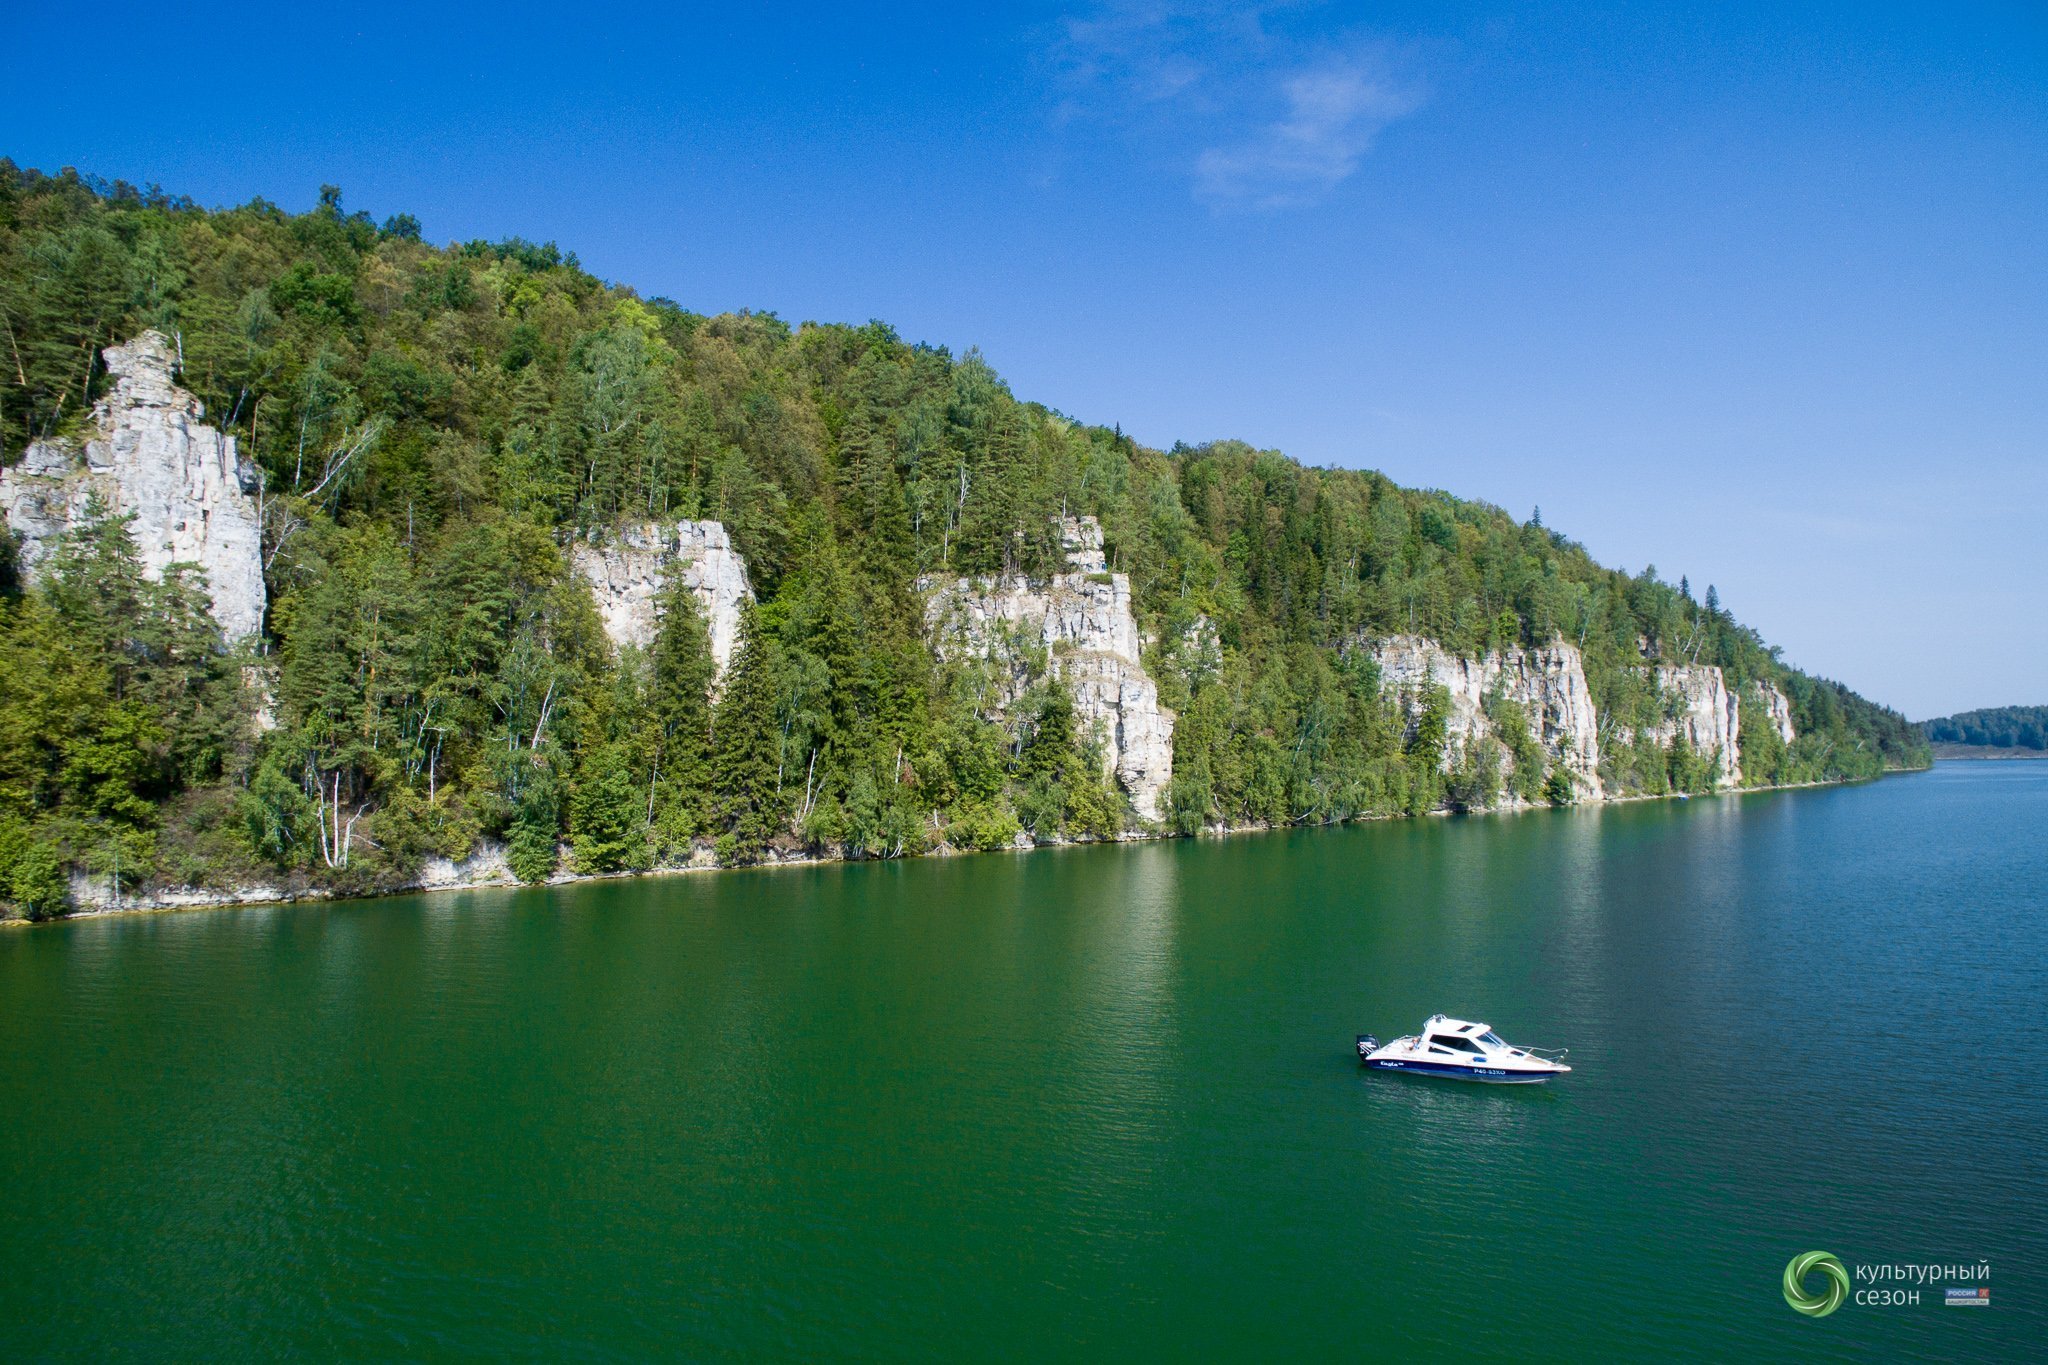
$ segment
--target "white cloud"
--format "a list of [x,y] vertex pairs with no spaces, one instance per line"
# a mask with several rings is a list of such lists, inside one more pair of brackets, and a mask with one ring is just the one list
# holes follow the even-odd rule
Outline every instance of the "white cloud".
[[1397,75],[1392,48],[1363,34],[1330,32],[1319,4],[1233,4],[1191,0],[1141,0],[1106,5],[1062,21],[1048,48],[1062,94],[1056,113],[1060,126],[1096,122],[1165,161],[1191,170],[1190,192],[1217,209],[1268,211],[1313,205],[1355,173],[1382,128],[1420,107],[1419,86]]
[[1353,174],[1382,127],[1416,109],[1420,98],[1388,79],[1370,58],[1318,66],[1285,75],[1280,82],[1286,113],[1248,136],[1203,150],[1195,161],[1197,197],[1218,206],[1273,210],[1315,203]]

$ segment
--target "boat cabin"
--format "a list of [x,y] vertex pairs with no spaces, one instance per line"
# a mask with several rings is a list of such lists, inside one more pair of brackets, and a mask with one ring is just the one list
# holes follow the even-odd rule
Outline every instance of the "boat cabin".
[[1508,1046],[1484,1023],[1462,1021],[1439,1015],[1431,1018],[1425,1026],[1423,1038],[1431,1053],[1462,1059],[1478,1060],[1494,1049],[1504,1049]]

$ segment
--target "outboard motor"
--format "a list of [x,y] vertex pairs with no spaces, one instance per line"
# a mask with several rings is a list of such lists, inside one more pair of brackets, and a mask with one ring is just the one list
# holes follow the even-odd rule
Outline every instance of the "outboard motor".
[[1378,1049],[1380,1045],[1376,1038],[1369,1034],[1357,1035],[1357,1054],[1362,1064],[1373,1051]]

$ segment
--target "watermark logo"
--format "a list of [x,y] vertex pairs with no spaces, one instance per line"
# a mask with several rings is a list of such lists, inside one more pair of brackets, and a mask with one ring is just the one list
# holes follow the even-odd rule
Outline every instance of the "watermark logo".
[[[1860,1307],[1917,1307],[1923,1303],[1923,1290],[1930,1298],[1937,1287],[1943,1291],[1938,1301],[1950,1306],[1989,1307],[1991,1262],[1960,1262],[1855,1264],[1852,1276],[1841,1260],[1828,1252],[1812,1251],[1794,1257],[1784,1271],[1782,1287],[1787,1304],[1800,1314],[1815,1318],[1828,1316],[1849,1301]],[[1808,1279],[1818,1275],[1819,1291],[1814,1293]],[[1977,1281],[1957,1286],[1943,1286],[1944,1281]]]
[[[1782,1286],[1785,1300],[1794,1311],[1810,1317],[1824,1317],[1834,1312],[1844,1303],[1851,1289],[1850,1277],[1842,1262],[1829,1252],[1811,1251],[1794,1256],[1785,1269]],[[1805,1283],[1808,1275],[1817,1272],[1822,1276],[1823,1288],[1819,1294],[1809,1293]]]

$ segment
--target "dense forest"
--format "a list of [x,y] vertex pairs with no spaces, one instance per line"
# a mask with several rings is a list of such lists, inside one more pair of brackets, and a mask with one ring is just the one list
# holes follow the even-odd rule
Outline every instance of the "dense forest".
[[1921,729],[1932,742],[2003,748],[2017,748],[2038,751],[2048,750],[2048,706],[2014,706],[1974,710],[1921,723]]
[[[1135,820],[1057,684],[997,717],[981,670],[937,659],[925,634],[919,576],[1046,572],[1061,566],[1060,517],[1099,517],[1113,570],[1128,574],[1163,702],[1178,714],[1166,828],[1317,822],[1431,810],[1486,776],[1441,772],[1442,725],[1408,725],[1353,642],[1380,633],[1419,632],[1465,654],[1562,638],[1579,648],[1604,725],[1623,735],[1664,706],[1645,662],[1719,664],[1733,686],[1768,680],[1790,697],[1798,738],[1787,747],[1754,706],[1743,711],[1744,779],[1759,784],[1853,778],[1926,761],[1918,730],[1840,685],[1792,670],[1707,589],[1604,568],[1539,519],[1230,441],[1158,451],[1013,395],[980,355],[905,342],[886,325],[790,324],[767,312],[709,316],[596,279],[557,247],[516,240],[430,246],[414,219],[349,213],[332,187],[303,215],[260,202],[213,211],[153,190],[0,164],[0,431],[10,464],[33,439],[75,437],[106,380],[99,350],[151,326],[176,339],[182,381],[260,467],[269,616],[260,638],[230,653],[209,628],[203,582],[143,577],[118,517],[87,518],[35,582],[0,567],[0,895],[27,914],[60,912],[72,869],[125,886],[266,883],[365,891],[400,884],[424,859],[503,839],[520,877],[652,867],[709,847],[726,863],[807,847],[863,856],[1117,833]],[[715,517],[744,555],[757,601],[714,701],[704,622],[685,591],[672,594],[651,647],[613,651],[566,553],[573,536],[633,518]],[[1698,760],[1614,745],[1617,783],[1651,793],[1703,783]]]

